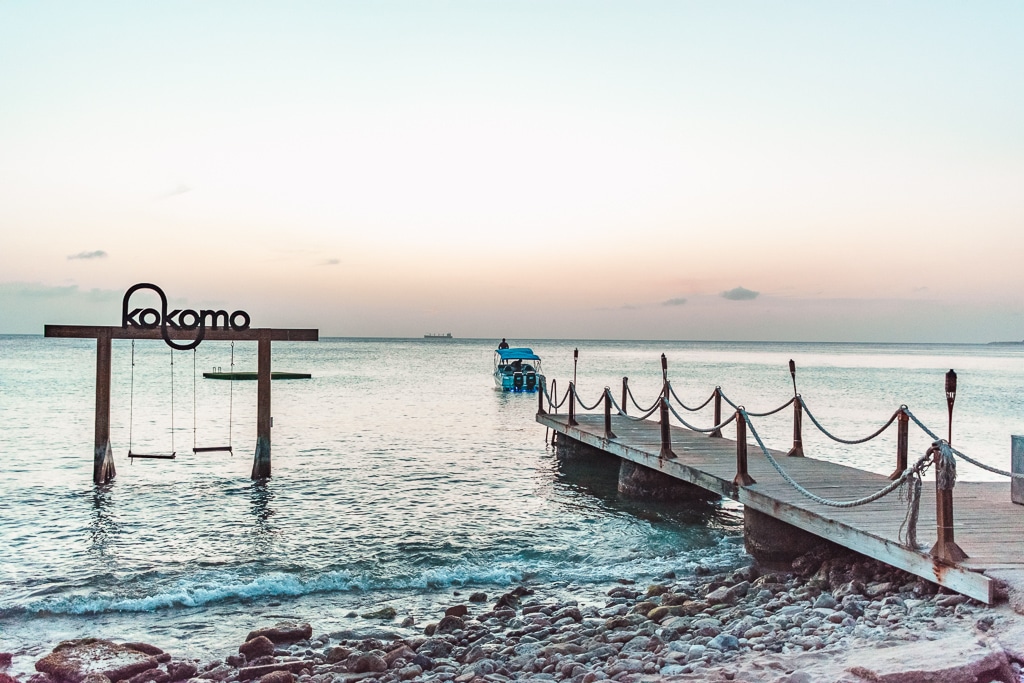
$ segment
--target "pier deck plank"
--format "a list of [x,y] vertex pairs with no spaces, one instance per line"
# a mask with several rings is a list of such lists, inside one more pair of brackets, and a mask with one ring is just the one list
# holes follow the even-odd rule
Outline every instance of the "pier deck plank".
[[[900,541],[900,530],[906,517],[907,505],[896,492],[869,504],[853,508],[837,508],[820,504],[799,493],[777,473],[752,440],[748,445],[748,472],[757,482],[747,487],[736,487],[732,482],[736,472],[736,440],[715,438],[677,426],[671,428],[672,448],[677,458],[660,459],[660,423],[617,416],[611,420],[616,439],[604,440],[604,415],[576,414],[577,425],[569,427],[567,414],[537,414],[538,422],[565,436],[621,458],[632,461],[729,498],[823,538],[987,603],[994,602],[995,581],[984,573],[991,570],[1024,571],[1024,507],[1011,503],[1009,485],[997,482],[958,482],[954,490],[954,518],[956,542],[969,557],[955,566],[939,563],[927,553],[936,541],[936,506],[934,485],[924,481],[917,532],[919,548],[908,548]],[[770,451],[794,480],[823,498],[846,501],[868,496],[890,483],[886,476],[810,457],[786,458],[786,452]]]

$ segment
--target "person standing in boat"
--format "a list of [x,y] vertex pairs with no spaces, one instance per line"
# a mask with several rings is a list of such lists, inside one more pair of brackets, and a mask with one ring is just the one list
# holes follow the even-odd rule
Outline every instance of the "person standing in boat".
[[509,344],[507,342],[505,338],[503,338],[499,344],[497,349],[507,349],[509,348]]

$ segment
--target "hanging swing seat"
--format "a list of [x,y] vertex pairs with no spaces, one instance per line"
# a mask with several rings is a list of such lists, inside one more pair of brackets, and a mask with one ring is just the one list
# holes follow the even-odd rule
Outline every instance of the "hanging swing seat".
[[169,454],[150,454],[134,453],[129,450],[128,457],[131,459],[141,458],[142,459],[176,459],[176,451]]
[[229,452],[233,454],[233,447],[229,445],[227,446],[199,447],[194,447],[192,450],[194,454],[208,452]]

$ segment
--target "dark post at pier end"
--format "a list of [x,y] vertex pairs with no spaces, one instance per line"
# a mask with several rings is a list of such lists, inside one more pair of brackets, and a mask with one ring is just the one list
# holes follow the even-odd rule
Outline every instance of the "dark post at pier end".
[[794,359],[789,359],[789,367],[793,384],[794,396],[793,446],[786,456],[795,457],[803,457],[804,453],[802,442],[802,400],[797,390],[796,379],[796,367]]

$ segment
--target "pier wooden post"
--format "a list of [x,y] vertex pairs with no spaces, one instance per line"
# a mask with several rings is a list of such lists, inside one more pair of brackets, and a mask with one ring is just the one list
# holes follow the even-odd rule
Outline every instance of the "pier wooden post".
[[737,472],[732,483],[737,486],[747,486],[757,482],[749,475],[747,467],[747,435],[746,422],[742,413],[737,410],[736,417],[736,466]]
[[792,457],[803,457],[804,453],[802,445],[802,398],[798,395],[794,397],[794,412],[793,435],[793,446],[786,455]]
[[568,421],[568,425],[573,426],[579,425],[575,418],[575,382],[569,382],[569,396]]
[[[1011,473],[1015,475],[1024,475],[1024,436],[1011,435]],[[1016,504],[1024,505],[1024,479],[1016,476],[1011,479],[1011,501]]]
[[262,479],[271,477],[271,433],[272,425],[271,402],[271,341],[269,333],[261,333],[258,339],[257,409],[257,440],[251,477],[253,479]]
[[628,413],[627,405],[628,401],[628,377],[623,376],[622,381],[622,397],[621,406],[623,413]]
[[616,436],[612,430],[611,411],[612,397],[610,387],[605,387],[604,398],[604,438],[607,440],[615,439]]
[[898,413],[897,420],[897,459],[895,471],[890,475],[889,479],[894,480],[898,479],[908,467],[908,447],[909,417],[906,412],[905,406],[901,406]]
[[110,438],[111,365],[112,349],[112,335],[108,329],[97,334],[96,400],[95,411],[94,462],[93,474],[94,484],[101,485],[107,483],[117,475],[112,453]]
[[669,418],[668,402],[666,396],[663,394],[660,399],[660,424],[661,446],[659,457],[666,459],[673,459],[677,457],[671,446],[671,438]]
[[[721,407],[722,403],[721,396],[721,390],[719,386],[716,386],[714,393],[714,425],[720,425],[722,420],[721,413]],[[716,428],[709,434],[709,438],[723,438],[723,436],[720,428]]]
[[954,534],[954,526],[952,489],[939,489],[937,480],[936,494],[937,534],[937,541],[930,551],[930,555],[947,563],[954,564],[962,561],[969,556],[955,543]]
[[546,414],[544,406],[545,382],[542,377],[541,384],[538,391],[538,406],[537,415]]

